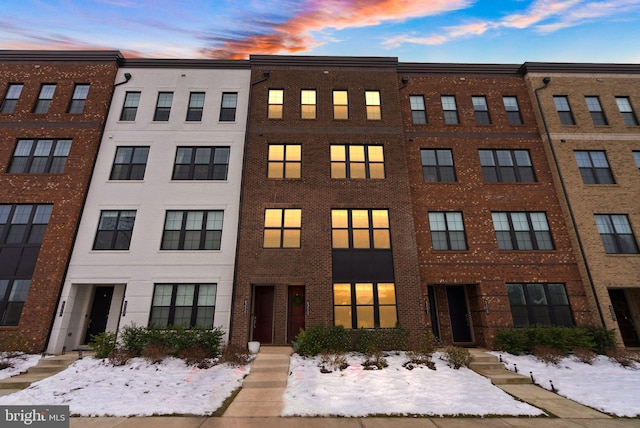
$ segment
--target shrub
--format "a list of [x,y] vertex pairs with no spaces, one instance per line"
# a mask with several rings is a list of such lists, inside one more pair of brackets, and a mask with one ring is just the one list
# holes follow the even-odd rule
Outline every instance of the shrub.
[[161,362],[170,355],[170,351],[169,347],[164,344],[158,343],[153,343],[145,346],[141,352],[141,356],[151,363],[156,364]]
[[0,356],[0,370],[1,370],[13,367],[13,363],[12,361],[13,355],[9,355],[8,353],[3,352]]
[[578,361],[588,364],[592,365],[597,357],[596,353],[590,349],[586,348],[577,348],[573,350],[573,354]]
[[95,352],[94,357],[100,359],[108,358],[112,351],[116,350],[117,342],[117,336],[115,332],[104,332],[96,335],[92,335],[89,345]]
[[446,348],[442,358],[447,362],[449,366],[455,369],[459,369],[461,367],[469,367],[470,363],[472,362],[473,358],[469,351],[465,348],[454,346],[450,346]]
[[178,357],[182,350],[194,347],[199,347],[203,349],[207,352],[208,358],[215,358],[219,356],[223,333],[218,327],[211,330],[207,330],[199,328],[185,329],[180,327],[173,329],[162,329],[151,327],[148,328],[144,327],[126,326],[121,330],[120,337],[121,346],[135,356],[141,356],[144,348],[150,345],[165,345],[169,350],[169,355]]
[[315,356],[325,352],[332,352],[337,353],[351,351],[351,333],[340,326],[325,327],[321,325],[318,325],[305,330],[300,331],[296,338],[297,345],[296,350],[297,353],[304,356]]
[[24,353],[32,351],[32,344],[30,340],[18,332],[12,332],[2,336],[0,340],[0,352],[7,352]]
[[193,346],[191,347],[185,348],[180,351],[178,356],[185,361],[186,364],[192,366],[196,366],[201,369],[205,369],[209,368],[213,366],[213,361],[210,357],[210,351],[204,347],[198,346]]
[[514,355],[521,355],[528,351],[528,339],[525,333],[525,329],[519,329],[512,328],[508,329],[499,329],[496,334],[495,342],[498,349]]
[[611,348],[616,346],[615,335],[615,329],[608,330],[603,327],[599,327],[592,326],[588,327],[584,327],[584,329],[594,345],[590,349],[600,355],[604,355],[607,348]]
[[623,348],[613,347],[605,349],[605,352],[609,359],[620,364],[622,366],[626,368],[635,368],[635,362],[639,362],[640,359],[637,354],[630,352]]
[[384,330],[376,329],[368,329],[362,328],[358,330],[356,350],[368,357],[369,357],[381,352],[383,348],[383,338]]
[[129,351],[121,348],[116,348],[109,354],[108,359],[110,363],[114,366],[122,366],[128,363],[129,360],[136,356]]
[[230,343],[222,347],[219,363],[225,363],[236,367],[245,365],[249,363],[252,359],[251,353],[244,347],[236,344]]
[[323,352],[321,356],[320,369],[321,373],[330,373],[337,370],[341,371],[345,370],[348,366],[347,360],[346,356],[342,353],[337,353]]
[[387,330],[386,335],[383,346],[384,349],[396,351],[396,354],[399,354],[399,351],[406,350],[409,336],[409,332],[397,324],[395,328]]
[[532,349],[532,354],[542,361],[547,364],[551,364],[556,365],[566,356],[566,353],[556,348],[550,346],[544,345],[535,345]]
[[607,330],[601,327],[529,327],[522,328],[499,329],[496,335],[496,345],[498,349],[516,355],[532,352],[534,346],[543,345],[560,350],[565,353],[580,348],[585,348],[601,354],[605,349],[615,343],[614,330]]
[[388,367],[388,363],[384,356],[383,351],[376,351],[370,354],[365,354],[366,356],[365,360],[362,364],[364,370],[380,370],[384,368]]

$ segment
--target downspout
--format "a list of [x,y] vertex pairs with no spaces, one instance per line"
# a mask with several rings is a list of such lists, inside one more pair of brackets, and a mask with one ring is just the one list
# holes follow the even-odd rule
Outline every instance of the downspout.
[[588,263],[581,237],[577,227],[575,218],[563,177],[559,163],[551,137],[545,115],[540,100],[538,91],[547,88],[551,80],[551,77],[544,77],[543,80],[544,85],[534,90],[538,107],[540,112],[543,124],[554,162],[556,171],[558,175],[564,198],[567,204],[572,226],[574,231],[582,259],[584,263],[588,279],[595,301],[599,317],[603,327],[606,327],[605,321]]

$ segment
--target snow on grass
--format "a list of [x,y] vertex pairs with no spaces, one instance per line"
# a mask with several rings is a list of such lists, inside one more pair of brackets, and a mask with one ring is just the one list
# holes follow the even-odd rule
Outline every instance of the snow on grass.
[[403,353],[397,356],[393,353],[386,357],[389,367],[382,370],[364,370],[360,364],[364,358],[357,354],[348,354],[348,369],[326,374],[321,373],[319,367],[320,357],[304,358],[293,354],[290,363],[290,373],[284,397],[285,403],[283,416],[345,416],[356,417],[370,415],[428,415],[432,416],[455,415],[474,415],[478,416],[495,415],[543,415],[542,411],[525,403],[516,400],[495,386],[487,379],[466,368],[455,370],[448,367],[446,363],[438,359],[439,354],[433,355],[437,370],[433,371],[425,367],[408,370],[401,366],[407,359]]
[[533,356],[515,356],[507,353],[491,352],[496,356],[501,355],[508,368],[514,370],[513,364],[517,364],[518,373],[527,375],[532,372],[536,383],[546,389],[551,390],[551,381],[558,394],[601,411],[623,417],[635,417],[640,416],[640,365],[636,363],[635,368],[625,368],[603,356],[599,356],[592,366],[578,361],[573,357],[565,358],[556,366],[546,364]]
[[26,372],[31,367],[35,366],[41,358],[41,355],[27,354],[19,354],[14,356],[10,353],[4,352],[0,352],[0,363],[6,359],[10,362],[12,366],[4,369],[0,370],[0,379],[8,378]]

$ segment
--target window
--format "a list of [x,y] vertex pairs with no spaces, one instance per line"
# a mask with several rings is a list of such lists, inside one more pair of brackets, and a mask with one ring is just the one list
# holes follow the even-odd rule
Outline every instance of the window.
[[168,121],[169,119],[172,104],[173,96],[173,92],[159,92],[155,111],[153,121]]
[[74,90],[68,112],[74,114],[78,114],[83,112],[88,94],[90,85],[88,84],[76,84]]
[[627,215],[602,214],[594,216],[596,223],[606,254],[635,254],[639,253],[639,249],[631,228]]
[[429,220],[432,244],[434,250],[467,250],[462,213],[458,212],[429,212]]
[[223,223],[223,216],[224,212],[220,210],[214,211],[167,211],[161,247],[162,250],[219,250],[221,247],[221,239]]
[[488,108],[485,96],[473,96],[472,101],[474,109],[476,121],[478,125],[486,125],[491,124],[490,116],[489,115]]
[[424,96],[420,95],[410,95],[410,101],[411,111],[413,124],[427,124],[426,108],[425,107]]
[[499,249],[504,250],[550,250],[554,249],[549,227],[545,213],[539,212],[492,212],[493,222]]
[[633,153],[637,167],[640,169],[640,151],[634,151]]
[[301,177],[301,144],[269,144],[268,161],[268,165],[267,178],[286,178],[295,179]]
[[136,117],[138,107],[141,94],[140,92],[126,92],[124,103],[120,118],[121,121],[134,121]]
[[616,184],[608,163],[606,155],[604,151],[575,151],[574,153],[582,178],[584,184]]
[[506,285],[510,303],[514,327],[518,328],[538,325],[543,326],[557,326],[572,327],[574,323],[567,295],[564,284],[523,283],[508,283]]
[[391,249],[388,210],[347,209],[334,209],[332,212],[332,248],[337,249]]
[[227,178],[230,151],[230,147],[178,147],[177,149],[174,167],[172,177],[173,180],[226,180]]
[[458,124],[459,122],[457,110],[456,101],[454,96],[441,96],[441,101],[444,114],[444,118],[445,124]]
[[554,102],[562,125],[575,125],[575,121],[569,104],[567,96],[553,96]]
[[265,209],[264,233],[263,248],[300,248],[301,244],[301,209]]
[[268,96],[268,119],[282,119],[283,115],[283,89],[269,89]]
[[503,102],[507,116],[509,124],[512,125],[522,125],[523,121],[520,112],[517,97],[513,96],[503,96]]
[[149,325],[157,328],[176,327],[197,327],[205,329],[213,329],[217,284],[213,284],[155,284],[150,316]]
[[[52,210],[52,205],[0,205],[0,245],[38,245],[42,243],[48,222],[50,218]],[[4,275],[5,273],[2,268],[6,267],[5,263],[10,264],[4,261],[0,265],[0,272]],[[16,269],[10,269],[12,272]]]
[[30,286],[31,280],[27,279],[0,279],[0,326],[16,326],[18,325],[21,314],[28,292]]
[[395,328],[397,323],[397,313],[394,283],[377,283],[334,283],[333,288],[334,312],[334,325],[349,329],[366,328]]
[[591,115],[594,125],[598,126],[609,125],[602,109],[598,96],[585,96],[585,100],[589,111]]
[[536,181],[528,150],[479,150],[480,163],[482,167],[484,180],[487,182],[534,182]]
[[384,163],[383,146],[353,145],[332,145],[330,150],[331,156],[331,178],[341,178],[364,179],[368,178],[377,179],[381,179],[385,178]]
[[34,108],[34,113],[47,113],[49,108],[50,104],[55,92],[56,86],[55,84],[42,84],[40,92]]
[[72,140],[34,140],[20,139],[17,143],[8,171],[10,173],[62,173],[64,169],[71,146]]
[[149,150],[149,146],[129,147],[122,146],[117,148],[110,176],[110,180],[143,180],[144,177]]
[[349,118],[348,111],[348,92],[345,90],[333,90],[333,101],[334,119],[341,120],[345,120]]
[[636,116],[631,105],[629,97],[615,97],[617,104],[626,126],[638,126],[638,121]]
[[238,92],[224,92],[222,96],[221,108],[219,121],[228,121],[232,122],[235,121],[236,112],[237,106]]
[[8,87],[7,92],[0,108],[0,113],[10,114],[14,112],[17,102],[21,94],[23,88],[23,84],[10,84]]
[[448,149],[421,149],[420,153],[421,155],[423,178],[425,182],[455,182],[456,178],[453,160],[452,151]]
[[365,91],[365,96],[367,119],[370,120],[381,120],[381,110],[380,91]]
[[301,119],[316,119],[316,90],[301,90]]
[[190,94],[188,108],[187,112],[186,121],[202,121],[204,103],[205,99],[205,92],[191,92]]
[[136,214],[136,210],[103,210],[101,213],[97,231],[93,247],[93,250],[128,250],[130,245]]

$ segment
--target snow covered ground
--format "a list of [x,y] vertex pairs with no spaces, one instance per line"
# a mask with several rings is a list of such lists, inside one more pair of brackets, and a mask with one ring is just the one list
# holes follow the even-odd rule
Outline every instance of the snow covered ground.
[[[40,355],[26,354],[22,354],[11,358],[12,367],[7,368],[0,371],[0,379],[11,377],[27,371],[31,367],[37,365],[41,357]],[[3,361],[8,355],[4,352],[0,352],[0,361]]]

